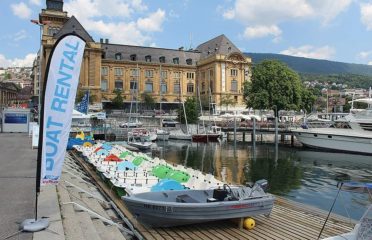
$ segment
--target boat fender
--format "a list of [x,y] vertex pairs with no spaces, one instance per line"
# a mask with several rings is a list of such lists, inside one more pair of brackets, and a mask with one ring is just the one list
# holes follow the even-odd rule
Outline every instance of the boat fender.
[[255,222],[254,219],[250,218],[246,218],[243,223],[244,228],[248,230],[252,230],[255,226]]

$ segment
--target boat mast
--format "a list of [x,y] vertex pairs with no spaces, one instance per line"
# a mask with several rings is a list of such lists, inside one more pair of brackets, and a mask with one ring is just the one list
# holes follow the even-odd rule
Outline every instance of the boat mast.
[[162,117],[162,89],[163,83],[162,70],[162,66],[160,63],[160,103],[159,101],[160,105],[160,121],[161,129],[163,128]]
[[204,120],[202,106],[201,102],[200,93],[199,86],[197,86],[197,90],[199,101],[200,108],[202,121],[203,125],[204,133],[206,133],[205,123]]
[[[187,117],[185,109],[184,100],[183,102],[182,95],[184,94],[181,94],[180,99],[180,100],[182,104],[183,110],[185,121],[187,134],[189,134],[189,130],[188,126]],[[180,82],[180,92],[183,93],[182,91],[182,85]]]

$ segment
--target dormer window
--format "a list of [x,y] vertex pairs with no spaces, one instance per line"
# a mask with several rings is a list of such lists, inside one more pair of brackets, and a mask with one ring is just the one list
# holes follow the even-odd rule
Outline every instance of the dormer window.
[[136,54],[132,54],[131,56],[130,54],[130,60],[133,61],[137,61],[137,55]]
[[115,56],[116,61],[117,60],[121,60],[122,58],[122,54],[120,53],[116,53]]
[[145,61],[147,62],[151,62],[151,55],[147,55],[146,57],[145,55]]
[[188,65],[192,65],[192,59],[190,58],[188,59],[186,59],[187,66]]
[[165,56],[161,56],[159,59],[160,64],[161,63],[165,63]]
[[173,58],[173,63],[175,64],[179,64],[179,58],[177,57],[178,58]]

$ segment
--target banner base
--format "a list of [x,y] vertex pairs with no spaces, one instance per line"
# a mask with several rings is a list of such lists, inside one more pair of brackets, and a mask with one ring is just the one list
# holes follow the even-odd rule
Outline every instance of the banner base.
[[21,231],[30,232],[37,232],[46,229],[49,225],[49,220],[44,218],[40,219],[36,219],[32,218],[34,219],[25,219],[20,225],[20,229]]

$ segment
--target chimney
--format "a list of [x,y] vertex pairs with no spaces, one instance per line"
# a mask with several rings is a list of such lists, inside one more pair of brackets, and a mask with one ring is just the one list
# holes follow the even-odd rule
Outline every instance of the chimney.
[[108,44],[109,43],[109,39],[105,39],[105,43]]
[[180,46],[178,50],[180,51],[183,51],[184,49],[184,47],[182,46],[181,47]]
[[100,42],[102,45],[103,42],[103,38],[100,38]]

